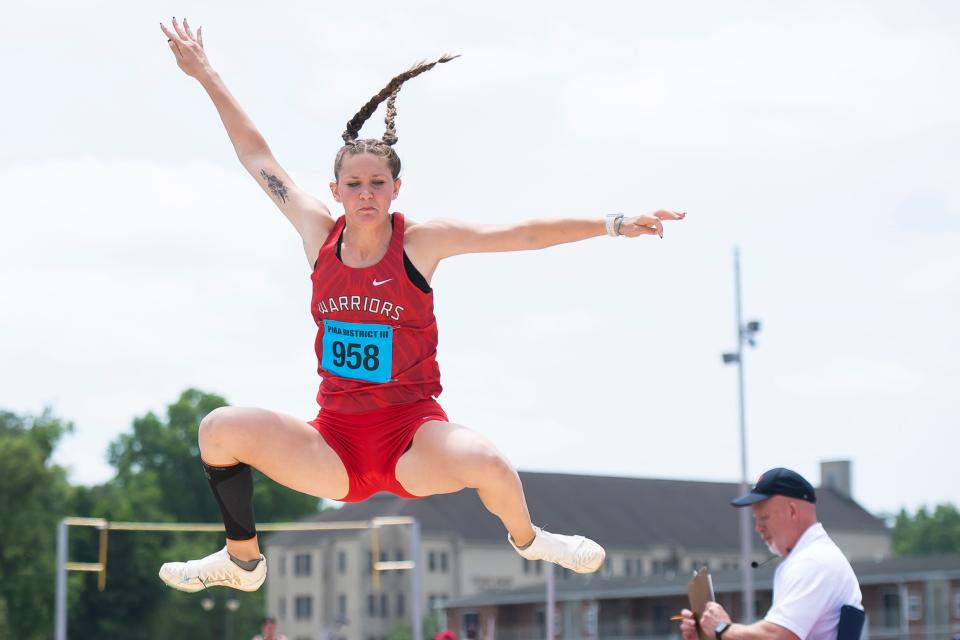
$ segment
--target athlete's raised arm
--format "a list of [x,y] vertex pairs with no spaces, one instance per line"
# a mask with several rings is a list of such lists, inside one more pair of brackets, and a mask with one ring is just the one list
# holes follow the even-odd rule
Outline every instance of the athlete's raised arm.
[[658,235],[663,238],[663,221],[684,219],[685,213],[662,209],[649,214],[630,217],[619,214],[605,218],[585,219],[538,219],[510,225],[483,225],[454,220],[438,220],[417,224],[408,231],[409,238],[407,245],[412,258],[415,254],[423,268],[431,273],[439,261],[445,258],[468,253],[499,252],[541,249],[560,244],[579,241],[603,235],[617,235],[631,238],[646,235]]
[[189,76],[195,78],[207,92],[218,112],[241,163],[301,235],[308,260],[312,264],[322,243],[334,222],[327,207],[317,199],[299,188],[276,160],[263,137],[228,89],[219,75],[211,66],[204,50],[202,27],[194,34],[186,18],[181,24],[173,17],[171,30],[161,23],[160,27],[168,40],[168,44],[181,70]]

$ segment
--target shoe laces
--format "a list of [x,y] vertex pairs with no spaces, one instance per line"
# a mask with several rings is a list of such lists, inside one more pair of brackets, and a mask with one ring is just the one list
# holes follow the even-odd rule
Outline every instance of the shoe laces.
[[205,586],[209,583],[222,584],[227,584],[238,586],[242,584],[242,579],[238,572],[242,568],[230,566],[231,560],[228,558],[224,561],[217,559],[212,562],[205,562],[202,560],[192,567],[188,567],[187,575],[195,574],[196,578]]
[[198,576],[198,578],[205,587],[210,583],[218,585],[226,584],[237,587],[241,586],[242,582],[241,577],[229,570],[220,570],[216,571],[208,572],[204,575]]
[[231,586],[238,587],[241,585],[240,577],[228,571],[220,571],[207,575],[206,578],[199,578],[205,587],[209,583],[221,585],[222,584],[227,584]]

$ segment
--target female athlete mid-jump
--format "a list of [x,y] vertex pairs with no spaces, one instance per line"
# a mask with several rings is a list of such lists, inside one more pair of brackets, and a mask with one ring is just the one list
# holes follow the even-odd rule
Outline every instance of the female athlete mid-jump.
[[[253,511],[252,466],[284,486],[315,496],[345,501],[361,501],[383,490],[409,499],[475,488],[485,507],[505,524],[508,541],[523,558],[547,560],[582,574],[597,571],[606,556],[600,545],[584,537],[551,533],[532,524],[518,475],[506,457],[484,436],[450,421],[436,399],[441,393],[431,279],[441,260],[466,253],[533,250],[603,235],[634,237],[664,233],[662,221],[683,219],[684,214],[668,210],[632,217],[616,214],[598,219],[535,220],[513,225],[479,225],[450,220],[416,222],[390,209],[400,190],[400,160],[396,153],[395,99],[404,82],[452,58],[421,64],[395,77],[348,122],[335,160],[331,194],[345,212],[335,219],[324,204],[298,187],[273,157],[270,148],[210,64],[204,52],[202,28],[194,34],[186,19],[160,26],[181,70],[198,81],[214,103],[241,163],[298,231],[312,272],[312,314],[318,329],[315,346],[322,378],[318,394],[319,414],[310,422],[265,409],[224,407],[207,414],[198,428],[201,462],[225,522],[226,547],[200,560],[164,563],[159,576],[171,587],[190,592],[218,584],[252,592],[266,579],[265,561],[258,546]],[[386,132],[381,139],[359,139],[360,127],[386,101]]]

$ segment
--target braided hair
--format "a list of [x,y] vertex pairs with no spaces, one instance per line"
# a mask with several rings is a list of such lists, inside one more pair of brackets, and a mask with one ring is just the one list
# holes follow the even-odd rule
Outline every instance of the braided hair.
[[[437,64],[445,63],[455,59],[459,55],[445,55],[433,62],[427,63],[423,62],[416,64],[408,70],[396,76],[379,92],[368,101],[348,122],[342,136],[345,144],[336,155],[334,170],[335,178],[339,180],[339,172],[346,154],[354,155],[368,153],[387,158],[393,179],[399,177],[401,162],[393,147],[398,140],[395,123],[396,113],[395,100],[403,83],[431,69]],[[385,99],[387,101],[385,122],[386,129],[382,139],[358,139],[360,129]]]

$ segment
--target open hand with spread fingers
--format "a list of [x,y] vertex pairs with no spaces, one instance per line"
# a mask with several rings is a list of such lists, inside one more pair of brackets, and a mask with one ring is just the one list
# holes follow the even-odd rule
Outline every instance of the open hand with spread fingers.
[[167,37],[168,44],[176,59],[179,67],[188,75],[198,79],[204,74],[211,70],[203,46],[202,25],[194,35],[186,17],[180,25],[175,17],[172,20],[172,30],[168,29],[163,23],[159,24],[162,31]]
[[619,234],[628,237],[635,237],[643,235],[659,235],[662,239],[663,235],[663,226],[662,221],[671,220],[682,220],[686,217],[686,212],[679,212],[662,209],[650,214],[624,218],[619,228]]

